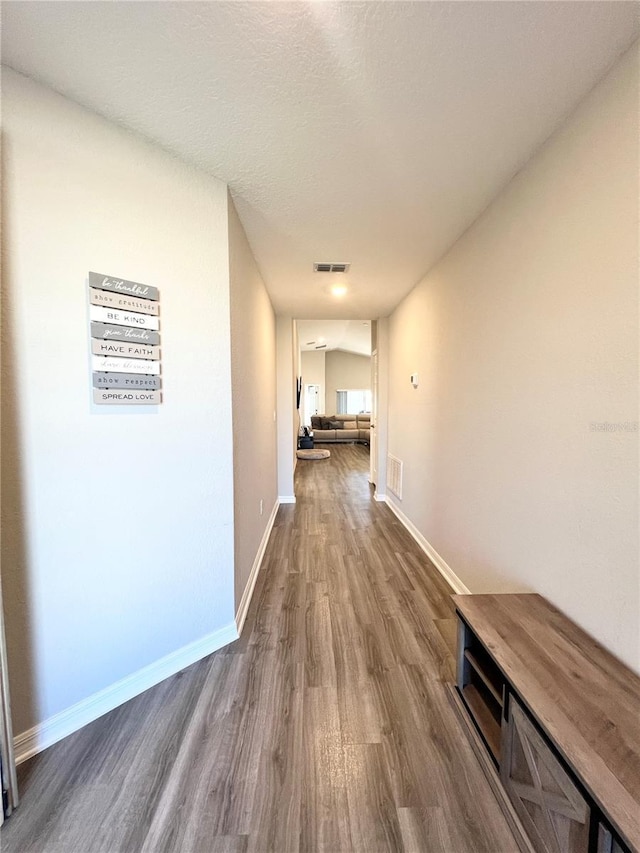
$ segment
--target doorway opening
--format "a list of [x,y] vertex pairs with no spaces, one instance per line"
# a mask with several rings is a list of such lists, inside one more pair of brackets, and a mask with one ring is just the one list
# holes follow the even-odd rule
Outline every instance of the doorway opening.
[[[361,445],[370,455],[370,448],[376,446],[373,436],[376,426],[373,414],[376,410],[376,383],[377,374],[372,357],[376,344],[377,322],[369,320],[319,320],[297,319],[296,324],[296,335],[298,343],[298,374],[302,387],[300,418],[300,433],[311,431],[314,444],[322,448],[352,443]],[[370,483],[376,484],[377,464],[372,459],[368,478]],[[309,437],[302,435],[306,447]]]

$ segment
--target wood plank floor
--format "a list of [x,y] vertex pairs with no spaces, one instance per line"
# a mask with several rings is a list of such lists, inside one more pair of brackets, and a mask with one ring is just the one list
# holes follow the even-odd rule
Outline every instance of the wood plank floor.
[[454,620],[449,588],[386,506],[372,501],[366,447],[337,445],[328,461],[300,461],[296,474],[297,504],[280,507],[242,638],[89,725],[18,768],[23,802],[0,832],[2,853],[312,853],[388,853],[515,853],[517,846],[445,694],[445,682],[453,677]]

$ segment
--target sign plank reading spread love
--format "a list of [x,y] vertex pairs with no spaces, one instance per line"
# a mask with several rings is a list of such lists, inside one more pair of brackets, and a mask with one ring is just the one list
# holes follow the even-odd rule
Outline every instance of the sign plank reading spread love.
[[154,390],[107,389],[93,388],[93,394],[94,402],[100,404],[141,405],[156,404],[161,402],[161,392]]

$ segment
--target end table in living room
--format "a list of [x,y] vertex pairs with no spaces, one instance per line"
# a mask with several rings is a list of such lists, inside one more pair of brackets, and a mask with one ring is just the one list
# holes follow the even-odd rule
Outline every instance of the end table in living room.
[[298,449],[314,449],[314,441],[313,432],[309,432],[309,435],[303,435],[299,436],[298,441]]

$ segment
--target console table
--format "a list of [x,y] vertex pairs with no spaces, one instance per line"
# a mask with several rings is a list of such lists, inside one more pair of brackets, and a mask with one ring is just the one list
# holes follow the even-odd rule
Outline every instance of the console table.
[[541,596],[535,594],[453,595],[458,621],[457,682],[454,701],[468,723],[479,756],[524,849],[545,853],[640,853],[640,678]]

